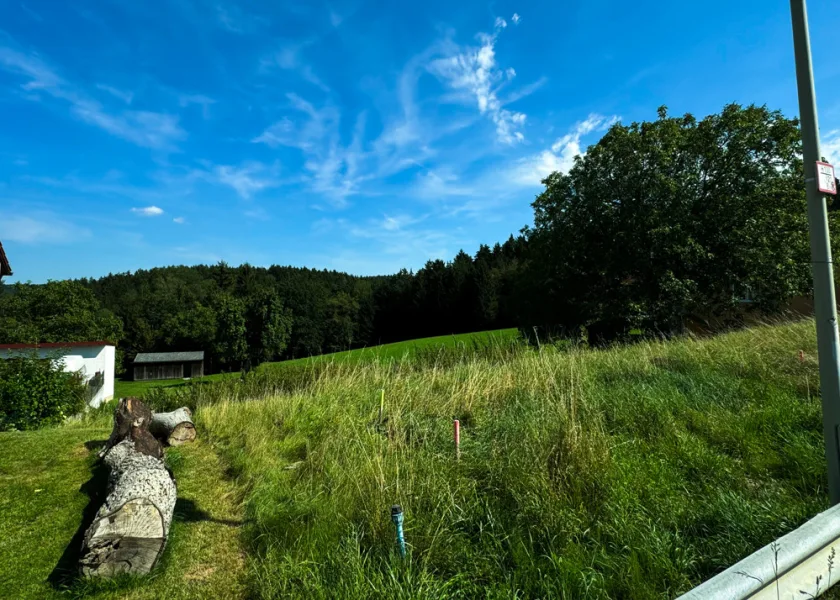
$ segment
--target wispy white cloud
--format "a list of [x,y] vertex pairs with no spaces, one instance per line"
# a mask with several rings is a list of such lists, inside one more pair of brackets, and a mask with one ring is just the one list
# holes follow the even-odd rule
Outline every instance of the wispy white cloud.
[[402,231],[411,226],[421,222],[427,218],[427,215],[413,216],[408,214],[392,215],[384,215],[378,226],[386,231],[393,232]]
[[507,23],[504,19],[500,17],[496,17],[494,25],[496,29],[502,29],[507,27]]
[[315,72],[312,66],[303,59],[302,54],[304,49],[313,43],[313,39],[305,42],[297,44],[292,44],[285,46],[278,51],[266,57],[261,60],[261,67],[263,71],[267,71],[276,66],[284,70],[293,71],[298,73],[302,79],[315,86],[325,92],[329,92],[330,88]]
[[86,123],[97,126],[111,134],[131,142],[137,145],[154,149],[167,150],[175,150],[174,143],[185,138],[186,134],[180,126],[178,117],[168,114],[149,111],[126,111],[119,115],[115,115],[105,111],[103,107],[97,103],[86,100],[75,101],[72,107],[72,113]]
[[174,219],[173,217],[173,222],[177,224],[184,224],[186,221],[184,217],[175,217]]
[[821,148],[822,154],[840,173],[840,129],[836,129],[830,131],[824,135],[821,141]]
[[178,96],[178,102],[180,107],[187,107],[191,105],[197,105],[201,107],[203,119],[209,118],[209,110],[210,106],[216,103],[216,100],[203,94],[194,94],[180,93]]
[[28,93],[27,98],[40,101],[42,93],[69,104],[71,114],[80,120],[140,146],[162,150],[174,150],[177,142],[185,138],[186,134],[179,124],[177,116],[164,113],[145,111],[109,111],[102,104],[80,89],[62,78],[37,55],[23,53],[9,47],[0,47],[0,69],[16,74],[28,79],[21,87]]
[[453,89],[467,92],[477,104],[480,113],[489,117],[496,127],[497,138],[503,143],[510,144],[524,140],[524,136],[521,131],[527,116],[523,113],[505,109],[497,96],[497,85],[503,81],[513,79],[516,70],[500,68],[496,60],[495,47],[498,31],[506,26],[504,19],[497,19],[496,32],[492,35],[482,33],[477,36],[481,46],[461,47],[453,43],[449,44],[447,55],[433,60],[428,66],[428,71]]
[[584,154],[581,148],[581,138],[595,131],[603,131],[607,129],[619,120],[618,116],[607,117],[596,114],[591,114],[583,121],[577,123],[570,132],[556,140],[549,149],[519,160],[512,171],[512,178],[514,182],[526,186],[540,186],[542,180],[555,171],[566,172],[573,166],[575,157]]
[[133,92],[121,90],[112,86],[105,84],[96,84],[97,88],[117,98],[127,104],[131,104],[134,96]]
[[340,245],[330,255],[314,259],[330,268],[368,275],[391,273],[408,266],[419,269],[426,261],[438,259],[450,260],[459,249],[475,247],[475,241],[460,228],[448,229],[419,225],[426,217],[415,218],[407,215],[387,217],[380,219],[374,218],[358,223],[336,220],[326,224],[319,222],[318,228]]
[[516,13],[515,12],[511,18],[511,21],[516,25],[518,25],[521,19],[520,15]]
[[217,21],[221,27],[232,33],[241,34],[250,33],[259,27],[266,25],[269,22],[263,17],[247,13],[235,4],[226,4],[218,3],[215,7],[215,13]]
[[244,199],[249,199],[255,194],[266,189],[278,186],[281,182],[276,175],[276,167],[269,167],[257,162],[250,162],[240,166],[220,165],[215,166],[213,174],[218,182],[234,189],[239,196]]
[[418,176],[416,184],[411,193],[415,196],[426,199],[439,200],[455,196],[468,196],[476,193],[474,188],[459,181],[459,177],[448,167],[442,167],[426,171]]
[[148,185],[137,185],[124,181],[114,173],[87,179],[72,175],[58,178],[54,177],[23,177],[27,181],[57,189],[90,196],[102,196],[109,199],[116,197],[127,199],[139,204],[165,202],[170,202],[177,198],[183,198],[192,194],[194,181],[207,179],[206,174],[197,170],[192,170],[184,174],[175,174],[163,171],[150,174],[153,183]]
[[138,208],[138,207],[131,208],[131,212],[137,214],[141,216],[150,217],[159,216],[164,213],[163,209],[153,205],[151,206]]
[[358,115],[351,143],[347,146],[342,144],[339,127],[341,115],[336,107],[328,105],[317,108],[311,103],[297,94],[287,93],[289,115],[271,125],[251,141],[274,148],[281,146],[297,148],[303,152],[307,183],[315,191],[324,195],[336,206],[344,206],[347,196],[357,193],[359,183],[366,177],[359,174],[360,163],[367,158],[361,147],[365,132],[365,113]]
[[[366,112],[347,115],[329,101],[321,102],[312,97],[291,93],[286,94],[287,103],[274,122],[253,138],[251,142],[274,148],[295,148],[301,150],[307,187],[338,207],[346,206],[349,197],[359,194],[376,195],[399,193],[400,185],[391,188],[390,177],[414,169],[406,196],[426,201],[467,196],[476,191],[471,181],[462,181],[461,174],[473,161],[499,151],[493,144],[443,144],[443,140],[461,137],[467,128],[486,119],[495,125],[495,135],[506,145],[524,139],[522,131],[527,115],[507,109],[506,105],[538,90],[545,82],[544,78],[518,91],[510,89],[510,82],[517,76],[514,67],[497,64],[495,49],[496,35],[478,34],[479,46],[462,46],[452,41],[452,32],[445,32],[442,38],[411,58],[404,66],[392,88],[380,81],[368,82],[380,111],[372,123],[382,129],[377,137],[370,139]],[[264,61],[263,68],[300,69],[301,65],[300,50],[306,43],[282,49]],[[476,108],[442,120],[438,106],[453,102]],[[429,86],[424,86],[424,96],[419,98],[420,79],[424,76],[444,84],[428,96]],[[349,119],[356,119],[349,141],[347,127]],[[503,86],[508,95],[503,98],[498,95]]]
[[[549,78],[543,76],[535,81],[513,91],[505,96],[502,100],[502,105],[507,105],[522,99],[534,93],[544,86],[547,82]],[[511,74],[515,77],[515,71]]]
[[0,239],[11,242],[17,242],[25,244],[65,244],[72,243],[91,236],[90,230],[78,226],[64,218],[48,212],[37,212],[29,214],[18,214],[14,213],[0,214]]

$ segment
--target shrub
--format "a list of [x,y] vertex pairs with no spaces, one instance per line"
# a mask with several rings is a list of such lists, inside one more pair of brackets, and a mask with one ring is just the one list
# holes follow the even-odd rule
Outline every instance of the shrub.
[[68,373],[63,370],[63,362],[61,358],[40,359],[35,352],[31,354],[22,354],[7,360],[0,360],[0,431],[16,429],[21,430],[33,429],[47,425],[61,422],[66,417],[80,412],[85,406],[86,388],[80,375],[76,373]]

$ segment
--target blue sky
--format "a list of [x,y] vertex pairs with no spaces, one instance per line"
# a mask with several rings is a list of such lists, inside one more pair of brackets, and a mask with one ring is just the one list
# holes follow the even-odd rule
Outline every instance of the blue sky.
[[[0,236],[19,281],[91,276],[171,264],[215,263],[287,264],[373,275],[422,266],[429,258],[451,259],[460,248],[474,254],[479,244],[502,241],[532,220],[531,203],[548,171],[565,168],[612,123],[655,118],[658,105],[703,117],[730,102],[765,104],[790,116],[798,115],[788,2],[709,0],[695,3],[651,1],[447,2],[235,2],[231,0],[0,0]],[[811,0],[809,8],[824,152],[840,162],[840,61],[836,60],[837,0]]]

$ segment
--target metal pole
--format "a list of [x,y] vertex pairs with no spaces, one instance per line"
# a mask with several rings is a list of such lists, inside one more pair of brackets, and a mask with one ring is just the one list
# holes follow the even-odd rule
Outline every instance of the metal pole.
[[397,543],[401,558],[406,558],[406,546],[403,527],[404,519],[403,512],[400,505],[393,505],[391,509],[391,517],[396,530]]
[[803,154],[810,237],[819,363],[820,391],[822,400],[823,426],[828,472],[828,490],[832,505],[840,503],[840,407],[840,340],[838,336],[837,313],[830,242],[825,198],[819,191],[816,176],[816,162],[820,160],[819,134],[806,6],[805,0],[791,0],[791,9],[803,149]]

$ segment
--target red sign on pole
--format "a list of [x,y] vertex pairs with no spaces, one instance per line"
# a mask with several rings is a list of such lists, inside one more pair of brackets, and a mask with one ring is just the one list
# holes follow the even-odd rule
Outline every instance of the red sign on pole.
[[830,164],[818,161],[816,164],[818,189],[821,193],[835,195],[837,194],[837,188],[834,167]]

